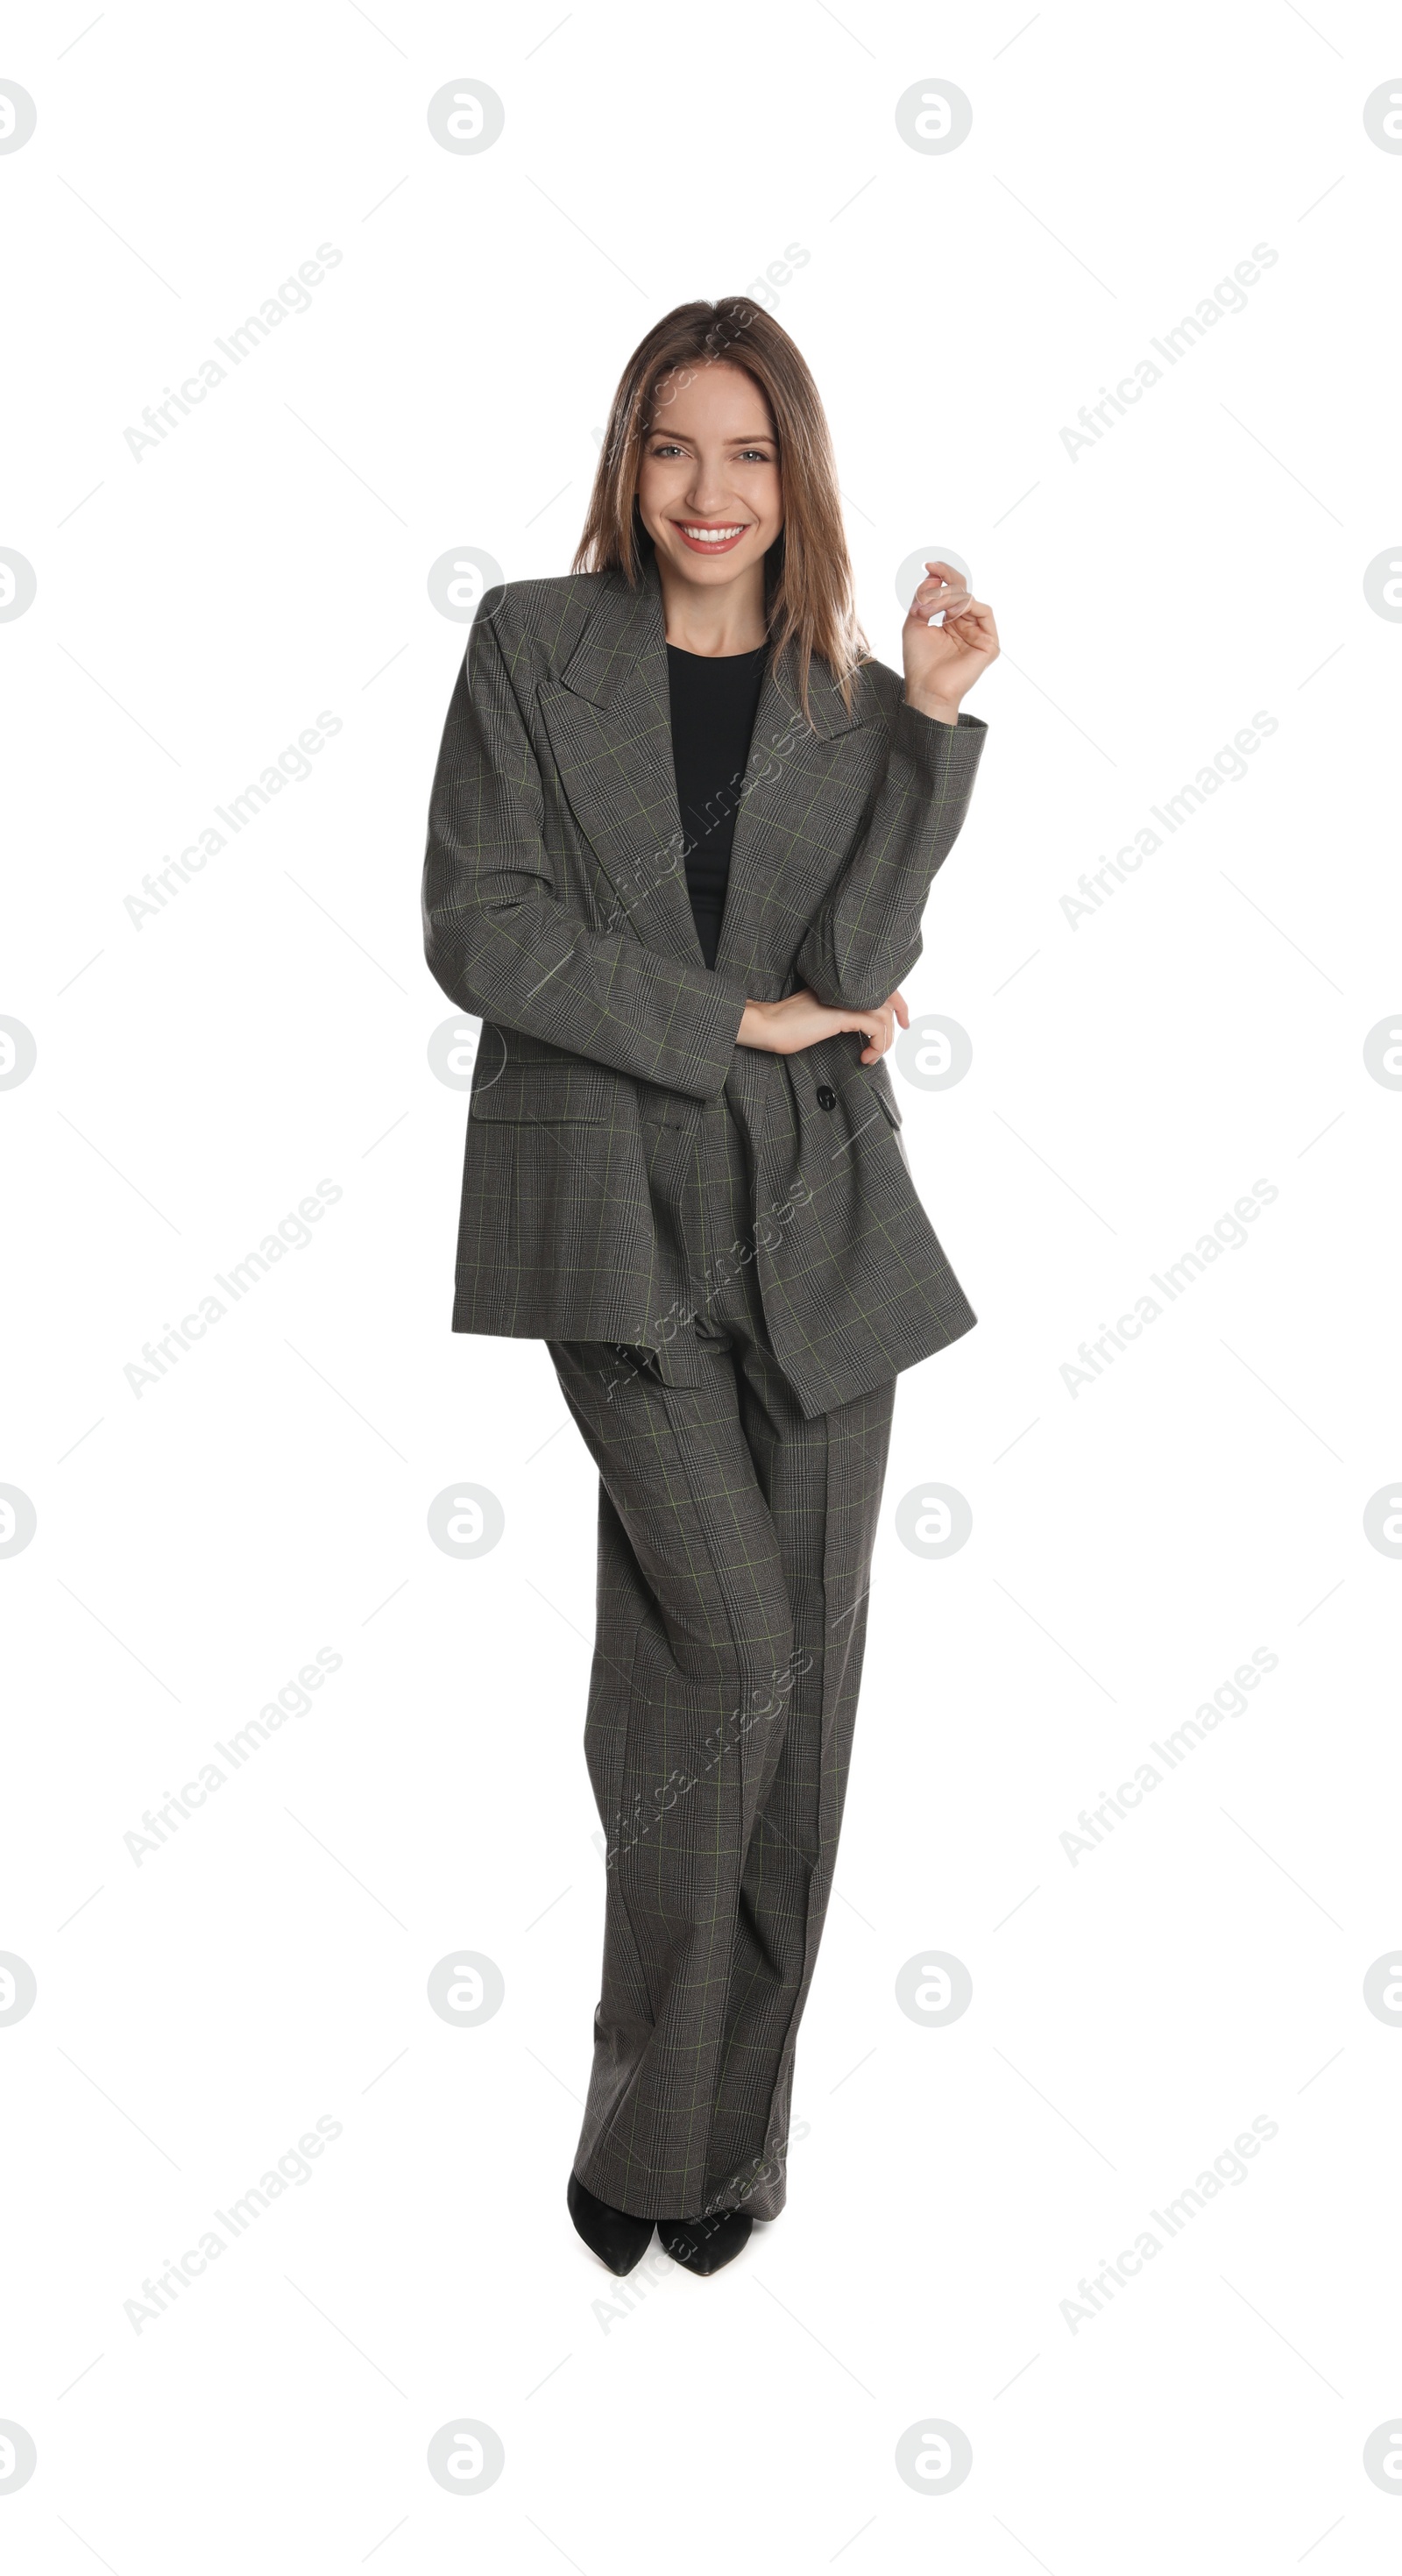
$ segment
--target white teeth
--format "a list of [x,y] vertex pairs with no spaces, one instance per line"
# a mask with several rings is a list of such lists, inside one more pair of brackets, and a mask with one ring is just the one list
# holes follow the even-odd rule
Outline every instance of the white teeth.
[[717,529],[683,526],[683,532],[691,539],[709,543],[720,543],[734,538],[743,532],[743,527]]

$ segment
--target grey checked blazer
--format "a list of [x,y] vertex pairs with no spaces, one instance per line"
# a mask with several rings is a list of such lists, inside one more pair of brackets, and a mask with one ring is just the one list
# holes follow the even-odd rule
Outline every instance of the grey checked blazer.
[[884,1063],[860,1067],[861,1038],[844,1035],[787,1058],[735,1046],[743,1005],[809,987],[822,1002],[865,1008],[885,1000],[917,962],[927,892],[964,819],[987,728],[966,714],[951,728],[905,705],[901,675],[876,661],[861,667],[850,714],[826,665],[813,662],[808,726],[767,665],[736,820],[727,903],[715,970],[706,968],[690,911],[673,764],[664,611],[652,558],[634,591],[617,571],[507,584],[484,595],[451,703],[431,798],[423,897],[427,962],[454,1004],[484,1021],[468,1124],[452,1328],[459,1331],[660,1346],[679,1328],[659,1254],[648,1180],[648,1129],[697,1119],[724,1094],[750,1137],[758,1172],[754,1256],[774,1352],[809,1418],[861,1393],[965,1332],[976,1320],[917,1199],[898,1132],[901,1117]]

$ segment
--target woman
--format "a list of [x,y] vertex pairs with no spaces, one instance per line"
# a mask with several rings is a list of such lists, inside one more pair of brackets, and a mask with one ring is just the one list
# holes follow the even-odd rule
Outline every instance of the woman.
[[842,1809],[896,1376],[976,1321],[914,1194],[886,1066],[931,880],[960,830],[987,729],[959,701],[999,650],[993,618],[948,565],[930,564],[903,629],[904,679],[871,657],[855,617],[832,448],[816,387],[792,340],[762,309],[733,298],[677,307],[642,340],[618,386],[573,574],[492,588],[482,601],[450,710],[433,792],[424,890],[427,960],[453,1003],[483,1020],[466,1147],[453,1329],[543,1337],[600,1477],[598,1630],[584,1745],[608,1847],[605,1949],[588,2104],[567,2197],[578,2233],[616,2274],[633,2269],[653,2233],[688,2271],[714,2274],[782,2207],[794,2046],[824,1920]]

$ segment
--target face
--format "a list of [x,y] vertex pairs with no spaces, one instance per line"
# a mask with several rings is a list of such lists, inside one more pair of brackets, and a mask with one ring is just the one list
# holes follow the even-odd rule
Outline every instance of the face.
[[721,587],[758,565],[783,528],[783,507],[779,452],[766,400],[755,382],[741,369],[724,361],[681,367],[659,384],[650,433],[644,441],[638,490],[640,512],[661,560],[689,582],[708,588]]

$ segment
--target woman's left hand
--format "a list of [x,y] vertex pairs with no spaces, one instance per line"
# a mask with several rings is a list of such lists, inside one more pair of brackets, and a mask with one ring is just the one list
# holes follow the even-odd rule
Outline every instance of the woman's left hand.
[[[946,721],[954,721],[963,695],[998,656],[1000,646],[991,609],[973,598],[962,576],[946,563],[933,561],[916,591],[901,634],[907,703]],[[944,624],[935,628],[927,620],[943,610]]]

